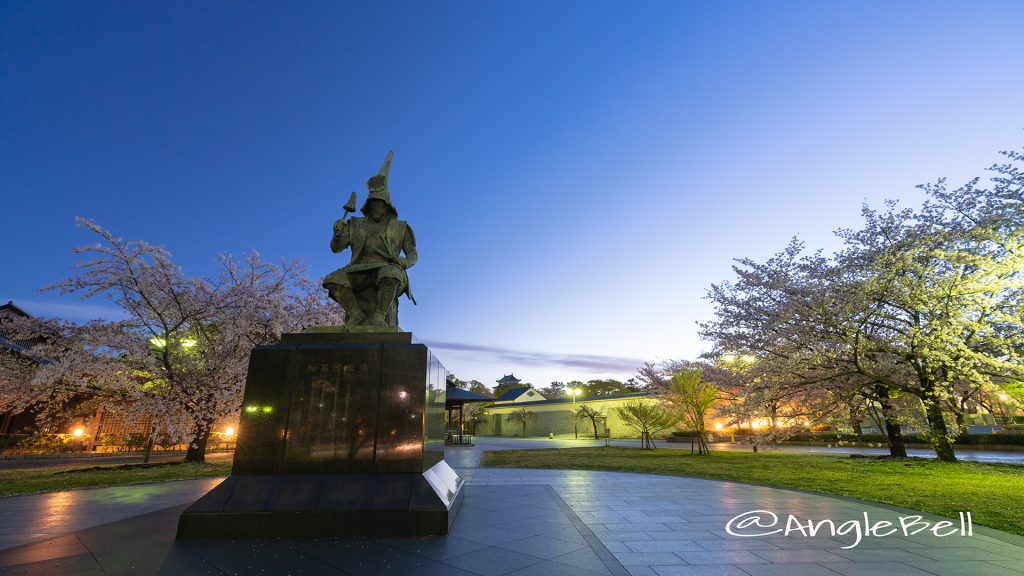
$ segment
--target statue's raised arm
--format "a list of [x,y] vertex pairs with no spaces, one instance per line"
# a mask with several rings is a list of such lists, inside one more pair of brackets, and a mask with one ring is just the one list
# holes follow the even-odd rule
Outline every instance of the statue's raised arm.
[[334,222],[330,248],[336,253],[351,248],[351,262],[327,276],[323,283],[331,298],[340,304],[346,311],[345,330],[366,332],[381,331],[399,331],[397,315],[398,297],[404,294],[414,303],[406,270],[414,265],[418,259],[414,234],[407,222],[399,220],[397,210],[391,202],[388,186],[388,178],[393,154],[389,151],[379,172],[367,181],[368,197],[360,210],[363,216],[347,219],[347,213],[354,211],[355,201],[354,193],[346,207],[346,216]]

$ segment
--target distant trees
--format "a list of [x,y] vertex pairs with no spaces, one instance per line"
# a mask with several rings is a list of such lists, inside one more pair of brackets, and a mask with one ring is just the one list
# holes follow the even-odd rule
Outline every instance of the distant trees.
[[105,296],[120,307],[127,319],[116,321],[97,320],[84,325],[55,321],[41,322],[23,328],[45,337],[32,353],[47,359],[34,370],[31,379],[14,390],[4,389],[0,397],[20,407],[43,404],[58,406],[78,396],[116,403],[130,414],[154,417],[166,433],[190,438],[186,461],[202,462],[214,422],[238,414],[251,348],[276,341],[283,332],[296,331],[312,325],[341,323],[341,309],[329,303],[322,292],[306,278],[304,265],[297,261],[274,264],[262,260],[255,251],[242,261],[223,255],[215,277],[187,277],[172,261],[166,249],[140,241],[124,241],[89,220],[79,219],[79,223],[97,235],[101,242],[75,250],[92,258],[79,265],[80,272],[47,288],[66,294],[77,293],[84,297]]
[[637,432],[641,439],[643,449],[655,449],[652,436],[675,426],[678,421],[677,417],[670,412],[661,407],[659,403],[655,401],[640,399],[625,401],[620,407],[615,408],[616,413],[625,425]]
[[672,374],[670,383],[661,397],[668,410],[676,415],[682,421],[683,425],[694,431],[696,435],[699,455],[710,453],[706,441],[706,418],[709,412],[720,400],[718,394],[719,390],[717,386],[701,378],[701,370],[697,367],[681,367]]
[[536,418],[536,414],[528,409],[524,407],[512,411],[507,417],[509,421],[521,423],[522,429],[521,437],[526,437],[526,426]]
[[579,406],[576,412],[576,418],[580,420],[588,420],[592,426],[594,434],[594,439],[599,439],[598,426],[598,420],[604,417],[604,409],[596,409],[588,405],[584,404]]
[[566,393],[566,387],[565,383],[557,381],[553,381],[546,387],[540,389],[539,391],[546,399],[556,399],[564,397]]
[[850,418],[850,407],[862,406],[865,413],[878,413],[887,431],[893,455],[905,455],[899,423],[920,417],[939,459],[955,462],[952,440],[962,429],[963,415],[969,406],[990,403],[989,396],[1000,393],[1022,395],[1024,339],[1024,154],[1006,151],[1006,162],[992,167],[991,187],[980,187],[978,178],[955,190],[947,190],[944,180],[922,187],[929,199],[916,211],[889,203],[880,211],[864,206],[862,228],[836,232],[846,245],[832,257],[805,253],[803,244],[795,240],[783,251],[761,264],[744,258],[734,268],[738,280],[712,286],[707,295],[716,307],[716,319],[701,326],[702,336],[715,343],[714,357],[739,356],[751,358],[740,398],[749,406],[760,404],[759,416],[773,419]]

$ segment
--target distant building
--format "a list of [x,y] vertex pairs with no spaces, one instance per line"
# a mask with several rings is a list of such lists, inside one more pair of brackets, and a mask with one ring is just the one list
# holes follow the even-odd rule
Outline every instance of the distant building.
[[494,400],[494,406],[528,402],[534,402],[541,401],[546,399],[539,391],[535,390],[530,386],[508,389]]
[[[486,415],[477,428],[477,433],[481,435],[517,436],[522,434],[522,424],[508,418],[512,413],[524,408],[535,414],[533,419],[527,424],[526,436],[546,436],[578,433],[580,438],[593,437],[596,423],[598,436],[603,436],[610,431],[613,437],[635,436],[635,432],[621,422],[615,409],[632,400],[657,401],[644,393],[632,393],[591,397],[578,397],[574,405],[572,398],[547,399],[531,388],[524,387],[507,391],[486,408]],[[588,419],[574,420],[573,415],[575,410],[584,405],[598,413],[594,423]]]
[[[83,445],[91,450],[103,436],[117,437],[118,442],[130,435],[146,435],[150,429],[152,418],[125,415],[102,404],[86,408],[91,397],[82,394],[70,402],[63,411],[65,417],[62,421],[49,423],[45,428],[37,421],[38,412],[31,409],[19,412],[11,411],[0,413],[0,435],[19,435],[37,432],[48,433],[67,433],[76,428],[81,428],[88,439]],[[27,340],[17,339],[10,328],[4,326],[17,319],[33,317],[12,302],[0,306],[0,353],[6,361],[24,362],[31,366],[50,361],[32,353],[32,347],[39,343],[38,339]]]
[[513,374],[505,375],[500,379],[496,381],[499,386],[503,384],[518,384],[522,381],[515,377],[513,372]]
[[[40,360],[34,357],[30,352],[31,347],[39,342],[36,340],[19,340],[8,325],[16,319],[31,318],[29,314],[9,300],[8,304],[0,305],[0,354],[4,357],[2,361],[24,363],[28,365],[37,365]],[[0,435],[21,432],[33,426],[35,422],[36,416],[32,411],[17,412],[9,411],[0,413]]]

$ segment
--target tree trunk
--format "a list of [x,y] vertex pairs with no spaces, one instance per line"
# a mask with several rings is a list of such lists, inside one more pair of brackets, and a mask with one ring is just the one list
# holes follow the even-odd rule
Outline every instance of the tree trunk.
[[965,415],[963,411],[959,409],[955,409],[954,412],[955,421],[957,426],[961,430],[965,428]]
[[192,440],[189,444],[184,461],[195,463],[205,463],[205,455],[209,439],[212,433],[212,421],[204,421],[198,428]]
[[881,409],[885,424],[885,432],[890,452],[890,456],[900,458],[906,458],[907,454],[901,427],[897,419],[889,394],[888,388],[881,386],[876,386],[876,392]]
[[151,426],[147,438],[145,446],[145,453],[143,463],[147,465],[150,461],[152,453],[155,437],[155,426]]
[[922,401],[925,407],[925,412],[930,430],[930,441],[934,449],[939,460],[947,462],[955,462],[957,461],[953,447],[948,438],[944,417],[941,404],[931,395],[926,394]]
[[850,423],[852,430],[854,434],[859,435],[863,434],[863,430],[861,426],[859,418],[855,417],[856,416],[851,416]]
[[599,439],[598,430],[596,421],[596,417],[595,419],[592,419],[592,423],[594,432],[594,439],[597,440]]

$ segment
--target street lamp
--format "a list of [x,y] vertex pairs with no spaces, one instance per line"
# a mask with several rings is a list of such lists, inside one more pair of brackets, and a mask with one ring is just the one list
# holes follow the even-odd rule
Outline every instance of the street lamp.
[[1001,423],[1005,426],[1007,425],[1008,419],[1004,403],[1009,399],[1006,393],[1002,393],[998,395],[998,403],[1002,417],[1003,422]]
[[582,393],[582,389],[578,388],[571,388],[567,391],[572,395],[573,406],[572,410],[574,425],[574,435],[575,439],[578,439],[578,419],[576,411],[576,396]]

